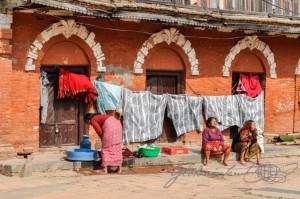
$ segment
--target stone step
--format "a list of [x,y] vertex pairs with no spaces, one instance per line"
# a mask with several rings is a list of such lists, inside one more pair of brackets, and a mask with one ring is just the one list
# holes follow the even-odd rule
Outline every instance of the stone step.
[[[33,154],[33,158],[30,164],[31,172],[45,172],[59,170],[68,170],[91,169],[95,169],[100,168],[100,161],[90,162],[75,162],[66,160],[66,155],[62,153],[55,154],[43,153]],[[144,167],[155,166],[178,165],[186,165],[191,164],[200,163],[204,160],[204,156],[200,152],[199,148],[189,148],[189,154],[185,155],[171,155],[162,154],[158,157],[152,158],[124,158],[123,163],[123,167]],[[286,157],[291,156],[300,156],[299,146],[282,146],[266,145],[265,154],[262,154],[262,158]],[[23,171],[26,160],[25,158],[20,158],[16,159],[0,161],[0,174],[11,176],[22,176]],[[238,158],[238,154],[231,151],[228,161],[236,161]],[[217,158],[211,158],[212,161],[216,161]]]

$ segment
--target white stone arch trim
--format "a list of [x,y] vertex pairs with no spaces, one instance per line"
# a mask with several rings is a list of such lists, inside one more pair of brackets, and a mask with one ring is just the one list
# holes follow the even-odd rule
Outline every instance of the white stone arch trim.
[[134,63],[134,73],[138,74],[142,74],[143,70],[142,66],[143,66],[145,60],[145,56],[147,56],[149,52],[149,50],[153,48],[156,45],[160,43],[165,42],[169,45],[172,43],[174,43],[181,47],[182,49],[188,57],[189,62],[191,67],[191,71],[192,75],[199,75],[198,63],[199,63],[197,58],[196,57],[196,53],[194,48],[192,48],[191,42],[187,39],[186,39],[184,35],[180,34],[178,29],[173,28],[169,28],[171,29],[165,29],[157,33],[152,34],[149,39],[146,40],[143,44],[141,48],[137,53],[137,57]]
[[105,60],[104,52],[103,54],[100,43],[95,40],[95,33],[88,31],[86,27],[80,24],[78,24],[72,19],[68,20],[60,20],[60,22],[55,23],[51,25],[40,33],[30,47],[27,54],[27,61],[25,67],[25,71],[34,71],[36,67],[34,62],[38,57],[39,52],[43,47],[45,43],[51,39],[51,38],[60,34],[63,34],[67,39],[73,35],[75,35],[79,37],[91,48],[96,59],[97,72],[104,72],[107,70],[103,65],[103,60]]
[[300,60],[299,58],[297,65],[295,73],[296,75],[300,75]]
[[274,54],[271,50],[269,46],[258,38],[257,39],[257,35],[252,35],[254,36],[247,36],[243,39],[238,42],[235,46],[231,48],[230,52],[227,56],[225,60],[225,64],[224,64],[222,72],[223,72],[223,76],[227,76],[227,78],[230,74],[230,72],[229,71],[233,60],[234,60],[236,55],[242,50],[248,48],[251,50],[256,49],[262,52],[263,54],[266,58],[270,67],[270,72],[271,78],[277,78],[276,69],[276,63],[274,58]]

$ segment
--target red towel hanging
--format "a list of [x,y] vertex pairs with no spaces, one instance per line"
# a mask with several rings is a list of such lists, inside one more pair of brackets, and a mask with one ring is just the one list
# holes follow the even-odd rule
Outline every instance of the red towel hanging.
[[259,76],[257,75],[253,76],[251,73],[250,76],[245,76],[247,75],[240,74],[239,85],[238,83],[237,92],[242,93],[246,93],[246,95],[253,98],[257,96],[263,91],[259,81]]
[[86,103],[96,100],[98,94],[96,89],[95,88],[86,76],[84,75],[75,74],[63,69],[60,70],[59,79],[59,85],[58,98],[74,97],[78,97],[84,99]]

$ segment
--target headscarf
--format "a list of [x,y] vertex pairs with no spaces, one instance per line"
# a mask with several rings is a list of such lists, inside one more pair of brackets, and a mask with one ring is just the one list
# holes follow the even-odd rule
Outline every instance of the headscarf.
[[247,141],[245,140],[251,141],[252,139],[256,139],[257,135],[257,129],[255,128],[256,129],[251,129],[251,123],[255,123],[254,122],[253,120],[247,120],[243,125],[243,126],[240,131],[240,139],[243,141]]

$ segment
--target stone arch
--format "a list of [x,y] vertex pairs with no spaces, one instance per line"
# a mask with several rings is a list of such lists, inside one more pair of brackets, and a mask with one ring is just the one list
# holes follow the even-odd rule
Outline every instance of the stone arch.
[[233,60],[234,60],[236,55],[242,50],[248,48],[251,50],[256,49],[262,52],[263,54],[266,58],[270,67],[270,74],[271,78],[277,78],[276,69],[276,63],[274,57],[274,53],[273,53],[268,45],[259,39],[258,40],[257,35],[252,35],[254,36],[247,36],[243,39],[238,42],[235,46],[231,48],[230,52],[227,56],[225,60],[225,64],[224,64],[222,72],[223,72],[223,76],[227,76],[227,78],[230,74],[230,72],[229,71]]
[[39,51],[43,48],[44,44],[51,39],[51,38],[60,34],[64,35],[67,39],[74,35],[79,37],[91,48],[96,59],[97,72],[105,72],[106,68],[103,65],[103,60],[105,60],[104,52],[103,54],[100,43],[95,40],[95,33],[88,31],[86,27],[82,25],[75,22],[72,18],[71,20],[60,20],[60,22],[55,23],[51,25],[43,31],[37,36],[35,40],[30,47],[27,54],[27,61],[25,67],[25,71],[34,71],[36,67],[34,61],[37,60]]
[[295,73],[296,75],[300,75],[300,60],[299,58],[297,65]]
[[149,39],[144,42],[141,48],[137,53],[137,57],[134,63],[134,73],[138,74],[142,74],[143,73],[143,69],[142,67],[145,61],[145,56],[147,56],[149,52],[149,50],[153,48],[156,45],[160,43],[165,42],[169,45],[173,43],[177,44],[184,52],[188,57],[189,62],[191,67],[191,71],[192,75],[199,75],[198,63],[199,63],[197,58],[196,57],[196,53],[194,48],[192,48],[191,43],[190,41],[186,39],[184,35],[180,34],[178,29],[173,28],[169,28],[171,29],[165,29],[157,33],[151,35]]

